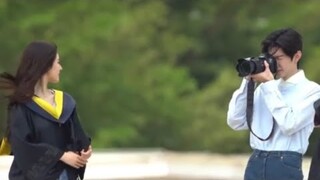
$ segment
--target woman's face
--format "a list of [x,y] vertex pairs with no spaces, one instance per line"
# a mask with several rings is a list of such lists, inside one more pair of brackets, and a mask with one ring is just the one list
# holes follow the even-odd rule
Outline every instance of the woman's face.
[[62,69],[62,67],[60,63],[59,54],[57,53],[56,57],[50,70],[46,73],[46,78],[47,76],[48,83],[58,83],[60,78],[59,77],[60,72]]

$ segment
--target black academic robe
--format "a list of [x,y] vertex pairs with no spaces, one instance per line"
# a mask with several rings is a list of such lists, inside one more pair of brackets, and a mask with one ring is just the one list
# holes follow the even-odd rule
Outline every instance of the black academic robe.
[[10,133],[9,140],[14,158],[10,169],[9,176],[9,180],[56,180],[62,172],[63,170],[67,170],[68,176],[70,180],[75,180],[79,175],[81,179],[83,179],[85,168],[76,169],[66,164],[59,160],[65,151],[70,151],[79,152],[83,149],[87,149],[90,144],[89,138],[85,133],[80,124],[76,110],[76,104],[73,98],[69,95],[65,93],[63,95],[63,109],[60,118],[57,120],[33,101],[28,102],[24,104],[13,105],[9,111],[10,119]]
[[313,154],[311,162],[309,171],[308,180],[320,180],[320,140],[318,140],[315,153]]
[[[320,180],[320,138],[317,143],[316,149],[312,157],[312,158],[309,170],[308,179],[309,180]],[[314,123],[315,127],[319,128],[320,126],[320,99],[314,103],[315,114],[314,119]]]

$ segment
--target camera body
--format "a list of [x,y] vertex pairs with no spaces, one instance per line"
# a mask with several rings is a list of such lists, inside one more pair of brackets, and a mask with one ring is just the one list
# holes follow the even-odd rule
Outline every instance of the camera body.
[[240,77],[244,77],[249,75],[252,74],[256,74],[264,71],[265,69],[264,61],[267,61],[268,65],[269,63],[269,68],[272,73],[276,73],[277,71],[277,64],[276,59],[272,56],[268,54],[261,54],[260,56],[256,57],[252,57],[242,58],[238,59],[238,63],[236,66],[236,70],[237,70]]

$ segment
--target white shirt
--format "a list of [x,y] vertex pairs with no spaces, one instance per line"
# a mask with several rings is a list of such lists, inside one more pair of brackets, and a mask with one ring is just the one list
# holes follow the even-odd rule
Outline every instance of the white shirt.
[[[274,121],[275,125],[274,133],[270,139],[266,141],[262,141],[257,138],[250,132],[250,146],[255,149],[270,151],[294,151],[303,154],[306,152],[309,143],[308,139],[314,128],[314,118],[315,112],[313,104],[316,100],[320,98],[320,87],[317,83],[310,81],[306,78],[303,70],[299,70],[296,74],[291,77],[286,81],[281,79],[277,80],[272,80],[261,84],[255,89],[254,96],[254,103],[251,129],[252,128],[253,132],[261,138],[265,138],[270,134],[272,127]],[[235,130],[241,130],[248,129],[246,118],[247,80],[244,78],[239,89],[236,90],[233,95],[230,102],[227,117],[227,122],[229,126]],[[272,120],[274,116],[275,121]]]

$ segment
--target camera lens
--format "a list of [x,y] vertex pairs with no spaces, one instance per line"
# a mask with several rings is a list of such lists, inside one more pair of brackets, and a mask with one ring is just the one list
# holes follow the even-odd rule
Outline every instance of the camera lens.
[[238,75],[241,77],[243,77],[247,76],[251,74],[256,74],[264,71],[265,69],[264,61],[267,61],[268,65],[269,63],[269,68],[272,73],[276,73],[277,69],[277,64],[276,59],[272,56],[268,54],[263,54],[258,57],[250,57],[238,59],[238,63],[236,66],[236,70],[238,71]]
[[253,62],[249,60],[243,59],[239,59],[238,62],[239,62],[236,68],[239,74],[239,76],[244,77],[250,74],[255,71],[255,66],[254,62]]

